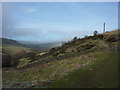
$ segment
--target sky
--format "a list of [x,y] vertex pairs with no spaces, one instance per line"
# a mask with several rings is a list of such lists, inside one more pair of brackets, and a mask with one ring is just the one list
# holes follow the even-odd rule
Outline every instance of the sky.
[[106,25],[106,31],[109,31],[118,29],[118,3],[116,2],[3,2],[2,5],[2,37],[7,38],[23,41],[35,41],[43,43],[46,42],[66,41],[71,40],[72,38],[76,36],[82,38],[86,35],[93,35],[93,33],[96,29],[99,33],[103,33],[103,24],[105,21]]

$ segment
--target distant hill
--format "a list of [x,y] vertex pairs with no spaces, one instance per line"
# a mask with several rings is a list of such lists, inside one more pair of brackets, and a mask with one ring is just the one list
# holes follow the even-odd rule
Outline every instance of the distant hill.
[[30,49],[34,51],[46,51],[50,49],[51,48],[60,46],[65,42],[56,42],[44,43],[40,44],[42,43],[31,42],[23,41],[18,41],[10,39],[4,38],[0,38],[0,39],[2,42],[2,47],[4,52],[15,53],[13,52],[18,52],[22,50],[26,50],[24,51],[29,50],[30,50]]
[[4,38],[0,38],[1,41],[2,39],[2,44],[13,45],[24,46],[24,45],[19,42],[15,40]]
[[2,42],[2,47],[1,48],[3,53],[5,53],[14,54],[23,50],[26,51],[30,51],[31,49],[26,46],[27,45],[22,44],[19,42],[15,40],[4,38],[0,38],[0,39]]
[[44,51],[45,49],[45,51],[51,49],[51,48],[60,46],[65,42],[60,41],[62,42],[52,42],[46,43],[34,42],[20,41],[20,42],[30,48],[34,48],[32,49],[39,50],[37,49],[42,50]]

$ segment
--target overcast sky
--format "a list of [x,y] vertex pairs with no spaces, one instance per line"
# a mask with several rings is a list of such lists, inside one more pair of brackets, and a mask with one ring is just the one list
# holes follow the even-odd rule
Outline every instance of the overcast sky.
[[93,2],[34,2],[36,3],[30,2],[29,3],[21,2],[16,3],[10,2],[4,2],[2,5],[2,33],[3,37],[17,40],[28,41],[50,42],[59,41],[65,41],[69,40],[75,36],[82,37],[84,37],[86,35],[92,35],[93,31],[98,30],[99,33],[102,33],[103,29],[103,24],[105,21],[106,25],[106,30],[109,31],[118,29],[118,3],[116,2],[95,2],[97,3]]

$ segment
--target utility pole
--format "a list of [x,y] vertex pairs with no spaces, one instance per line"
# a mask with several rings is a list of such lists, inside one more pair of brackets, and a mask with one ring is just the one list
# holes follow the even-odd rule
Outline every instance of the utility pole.
[[105,36],[104,32],[105,34],[105,23],[104,21],[103,28],[103,39],[104,41]]
[[105,33],[105,24],[104,22],[103,29],[103,33]]

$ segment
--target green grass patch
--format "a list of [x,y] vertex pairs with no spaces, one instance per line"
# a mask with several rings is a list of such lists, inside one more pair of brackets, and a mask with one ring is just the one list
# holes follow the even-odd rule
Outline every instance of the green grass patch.
[[85,70],[83,69],[77,70],[65,76],[64,76],[54,83],[51,87],[52,88],[63,88],[61,87],[68,88],[75,88],[73,87],[80,88],[114,88],[118,87],[118,68],[117,70],[118,66],[117,67],[118,63],[118,53],[116,52],[110,52],[112,53],[107,52],[105,53],[99,54],[95,54],[96,59],[93,63],[89,65],[89,68],[91,68],[94,70]]
[[25,47],[14,45],[9,45],[3,44],[2,49],[3,47],[3,51],[8,53],[12,54],[22,51],[22,50],[26,51],[30,51],[30,49]]

